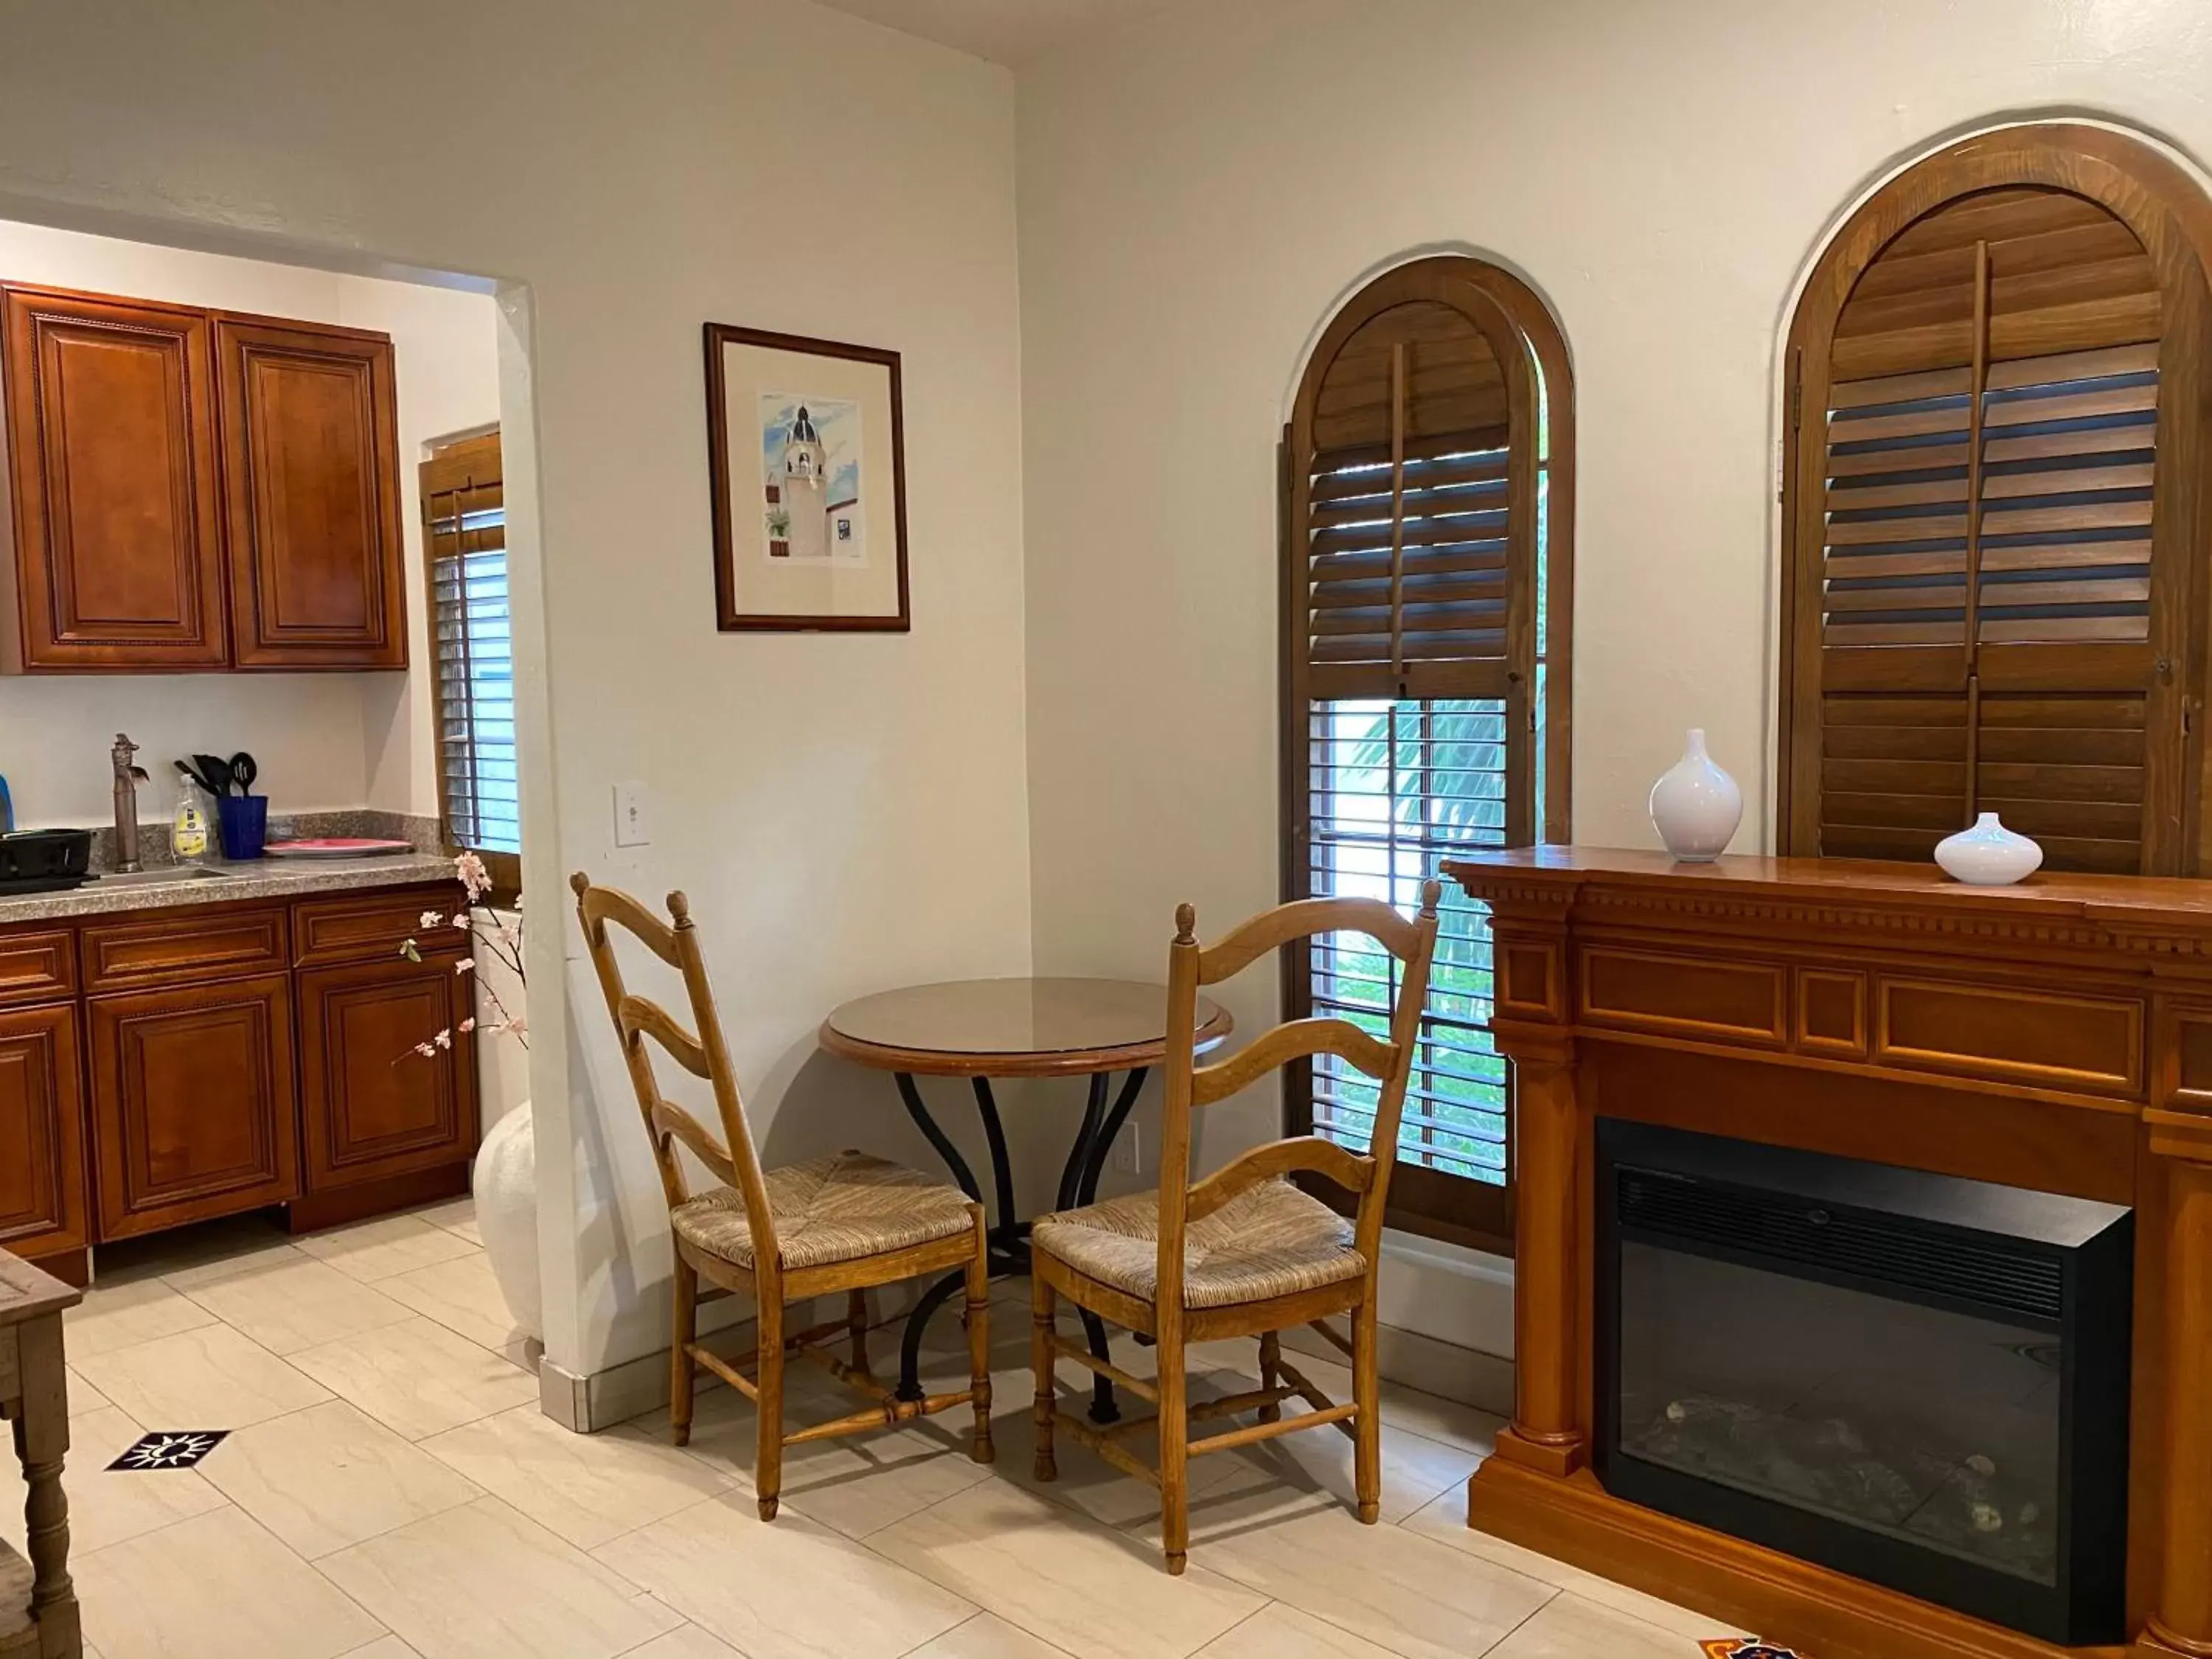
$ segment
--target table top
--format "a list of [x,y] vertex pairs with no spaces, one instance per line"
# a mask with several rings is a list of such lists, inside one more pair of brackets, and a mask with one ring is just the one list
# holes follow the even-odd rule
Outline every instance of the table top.
[[40,1316],[76,1305],[82,1300],[82,1292],[19,1258],[0,1249],[0,1328],[21,1322]]
[[[1155,1065],[1164,1053],[1167,991],[1162,984],[1090,978],[1020,977],[954,981],[901,988],[857,1000],[833,1011],[819,1030],[823,1048],[862,1065],[897,1072],[995,1078],[1084,1074]],[[1197,1004],[1200,1051],[1225,1040],[1234,1024],[1226,1010],[1202,997]]]

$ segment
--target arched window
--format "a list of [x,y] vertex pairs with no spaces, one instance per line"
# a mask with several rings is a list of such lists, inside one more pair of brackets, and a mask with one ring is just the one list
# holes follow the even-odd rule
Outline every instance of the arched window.
[[2052,122],[2006,129],[1959,143],[1909,168],[1859,208],[1824,253],[1797,307],[1790,340],[1778,842],[1784,854],[1917,860],[1984,811],[2040,841],[2053,869],[2176,873],[2205,868],[2199,799],[2209,563],[2204,410],[2212,203],[2176,165],[2148,146],[2105,129]]
[[[1285,885],[1288,897],[1363,893],[1407,906],[1440,859],[1462,850],[1568,839],[1568,684],[1572,482],[1572,388],[1564,339],[1537,295],[1510,272],[1474,258],[1439,256],[1388,271],[1352,298],[1330,322],[1306,367],[1285,441],[1282,689]],[[1491,949],[1483,916],[1462,898],[1446,908],[1420,1049],[1407,1102],[1391,1201],[1394,1223],[1495,1246],[1512,1237],[1507,1079],[1490,1038]],[[1393,966],[1349,939],[1314,941],[1289,967],[1286,999],[1292,1014],[1335,1013],[1380,1030]],[[1291,1122],[1356,1147],[1367,1144],[1375,1091],[1359,1074],[1324,1060],[1291,1079]]]

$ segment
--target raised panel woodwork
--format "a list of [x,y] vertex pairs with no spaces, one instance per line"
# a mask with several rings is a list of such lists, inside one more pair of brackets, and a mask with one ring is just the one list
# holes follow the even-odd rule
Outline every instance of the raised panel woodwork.
[[27,669],[218,668],[228,663],[209,318],[201,311],[11,286],[4,289],[4,362],[21,664]]
[[421,964],[397,959],[304,970],[300,976],[300,1033],[306,1182],[309,1193],[468,1160],[475,1150],[477,1114],[473,1037],[457,1036],[454,1048],[430,1058],[415,1053],[416,1046],[455,1027],[470,1014],[469,980],[453,972],[450,961],[434,958]]
[[1846,1058],[1862,1057],[1867,1049],[1867,977],[1863,972],[1801,969],[1796,975],[1796,1045],[1801,1051]]
[[82,1249],[88,1242],[85,1212],[82,1111],[77,1010],[72,1003],[58,1006],[0,1012],[0,1245],[18,1255],[36,1255]]
[[1499,967],[1497,985],[1497,1003],[1501,1012],[1550,1020],[1561,1017],[1564,1001],[1559,981],[1560,952],[1556,946],[1511,940],[1498,942],[1497,954]]
[[282,974],[212,985],[124,993],[90,1000],[91,1079],[100,1239],[112,1239],[287,1200],[299,1194],[291,984]]
[[2153,1049],[2165,1061],[2165,1073],[2159,1092],[2161,1103],[2178,1109],[2212,1113],[2212,1007],[2168,1005],[2160,1007],[2157,1018],[2160,1034]]
[[1778,966],[1589,946],[1579,958],[1582,1015],[1595,1022],[1726,1040],[1780,1043],[1784,1038],[1785,975]]
[[2135,1094],[2143,1082],[2143,1006],[2136,1000],[1882,976],[1877,980],[1875,1059],[1882,1063],[1925,1066],[2013,1079],[2045,1086]]
[[67,999],[74,994],[76,983],[75,939],[66,931],[21,933],[0,936],[0,1006]]
[[279,907],[239,910],[195,907],[154,913],[121,921],[87,923],[82,933],[85,988],[94,994],[130,988],[197,982],[210,977],[280,969],[288,963],[287,914]]
[[467,940],[457,929],[423,929],[421,916],[431,910],[448,918],[459,907],[463,891],[456,883],[443,884],[330,899],[306,900],[295,906],[294,931],[300,966],[395,960],[404,941],[414,937],[422,952],[444,951],[458,955]]
[[224,505],[229,538],[235,659],[241,668],[387,668],[405,666],[407,657],[392,352],[388,338],[356,331],[222,315],[216,319],[215,343],[222,383]]

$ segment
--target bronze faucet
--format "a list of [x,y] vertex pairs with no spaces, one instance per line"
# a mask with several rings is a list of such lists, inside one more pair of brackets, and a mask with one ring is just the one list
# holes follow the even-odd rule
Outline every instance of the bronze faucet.
[[113,790],[115,842],[114,871],[118,873],[135,872],[141,868],[138,840],[139,832],[135,784],[148,778],[146,771],[132,763],[137,748],[125,733],[118,733],[111,751],[114,777]]

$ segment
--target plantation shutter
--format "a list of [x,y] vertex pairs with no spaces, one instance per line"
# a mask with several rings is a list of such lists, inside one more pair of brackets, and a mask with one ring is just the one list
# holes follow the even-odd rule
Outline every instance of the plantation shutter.
[[1937,842],[1988,811],[2043,843],[2050,868],[2112,872],[2175,870],[2183,854],[2182,791],[2188,757],[2183,691],[2195,540],[2175,520],[2156,534],[2173,446],[2167,283],[2138,234],[2100,201],[2045,184],[1971,190],[1911,219],[1856,275],[1826,337],[1799,343],[1793,524],[1818,567],[1796,579],[1806,623],[1792,660],[1797,685],[1785,849],[1836,856],[1925,860]]
[[502,890],[519,888],[520,832],[510,613],[500,441],[495,433],[440,449],[422,468],[427,573],[434,660],[440,785],[446,836],[452,845],[483,854]]
[[[1291,896],[1361,894],[1406,906],[1443,858],[1469,849],[1534,842],[1538,822],[1542,387],[1535,351],[1489,283],[1513,280],[1477,261],[1443,258],[1379,277],[1341,311],[1313,352],[1285,440],[1285,890]],[[1401,1125],[1391,1207],[1399,1224],[1491,1241],[1510,1231],[1506,1067],[1491,1040],[1491,956],[1486,915],[1449,884],[1437,963]],[[1335,1015],[1376,1030],[1396,987],[1391,960],[1359,937],[1314,939],[1291,963],[1288,1012]],[[1364,1149],[1372,1129],[1373,1084],[1325,1058],[1291,1072],[1293,1124]]]

